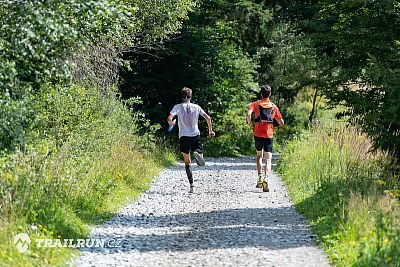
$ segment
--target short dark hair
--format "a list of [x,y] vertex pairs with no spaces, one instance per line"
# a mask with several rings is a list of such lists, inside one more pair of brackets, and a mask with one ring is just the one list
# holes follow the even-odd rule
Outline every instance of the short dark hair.
[[188,88],[189,87],[184,87],[182,90],[182,98],[191,98],[192,94],[192,89]]
[[260,92],[263,98],[267,98],[271,96],[271,92],[272,90],[270,86],[268,85],[264,85],[261,87],[261,91]]

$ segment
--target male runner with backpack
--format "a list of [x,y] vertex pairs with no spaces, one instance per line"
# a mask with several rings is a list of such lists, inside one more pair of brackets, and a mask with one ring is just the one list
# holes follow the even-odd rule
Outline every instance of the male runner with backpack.
[[208,127],[208,132],[211,137],[215,137],[215,133],[212,129],[212,124],[210,116],[206,114],[202,108],[198,105],[190,102],[192,97],[192,90],[185,86],[182,90],[182,99],[183,103],[175,105],[171,111],[167,119],[168,124],[172,126],[175,124],[172,120],[177,114],[178,118],[179,135],[180,145],[180,151],[182,152],[185,164],[185,169],[189,181],[190,187],[189,193],[193,193],[193,177],[191,167],[191,160],[190,151],[192,151],[196,159],[197,164],[204,167],[205,163],[203,157],[202,145],[200,141],[200,132],[198,126],[198,120],[199,114],[206,119]]
[[[252,126],[251,114],[254,112],[255,117],[254,136],[257,155],[256,164],[258,175],[258,179],[256,188],[263,188],[264,193],[269,191],[268,184],[266,180],[271,169],[273,134],[273,120],[275,119],[281,125],[285,124],[277,106],[269,100],[271,93],[271,88],[268,84],[261,87],[261,92],[262,99],[251,103],[248,107],[247,117],[247,123]],[[262,175],[262,167],[263,149],[266,153],[266,157],[264,175]]]

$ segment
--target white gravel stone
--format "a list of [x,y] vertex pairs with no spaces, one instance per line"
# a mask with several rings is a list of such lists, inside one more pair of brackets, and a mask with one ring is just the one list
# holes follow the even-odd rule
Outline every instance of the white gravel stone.
[[315,236],[311,233],[307,221],[296,212],[289,199],[285,187],[275,173],[270,174],[269,181],[270,192],[266,193],[256,187],[255,157],[241,157],[237,158],[226,158],[206,159],[206,166],[202,167],[192,166],[195,183],[194,194],[187,193],[189,189],[183,162],[163,171],[158,178],[154,180],[149,190],[132,203],[122,208],[115,217],[105,224],[93,227],[92,238],[121,241],[120,248],[81,248],[81,256],[75,259],[70,265],[87,266],[201,266],[329,266],[329,262],[321,249],[315,245]]

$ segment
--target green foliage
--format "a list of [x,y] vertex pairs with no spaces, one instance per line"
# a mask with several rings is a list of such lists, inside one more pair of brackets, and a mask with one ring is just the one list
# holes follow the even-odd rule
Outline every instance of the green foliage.
[[[124,54],[124,58],[132,60],[129,71],[122,74],[124,79],[121,90],[124,98],[139,96],[143,99],[144,110],[148,118],[163,125],[164,130],[167,126],[165,119],[172,107],[177,103],[181,102],[180,91],[182,87],[187,86],[193,88],[193,101],[203,107],[207,113],[211,115],[218,137],[210,142],[217,144],[219,149],[226,150],[228,154],[234,154],[239,140],[233,133],[228,136],[224,129],[231,124],[239,127],[238,133],[242,131],[243,125],[231,122],[233,114],[239,114],[243,118],[246,104],[258,89],[257,85],[254,81],[257,74],[257,63],[250,56],[235,40],[239,40],[236,34],[235,25],[230,23],[227,12],[238,12],[235,5],[227,1],[200,1],[200,6],[191,14],[180,37],[166,44],[159,50],[138,50]],[[200,125],[201,130],[205,130],[205,122]],[[211,153],[215,156],[221,152]],[[222,147],[230,142],[227,148]]]
[[246,119],[246,115],[247,110],[245,106],[240,109],[229,110],[222,118],[220,123],[215,125],[215,129],[214,130],[217,134],[215,138],[205,138],[204,143],[205,147],[204,152],[207,157],[231,156],[250,155],[255,154],[253,131],[247,124]]
[[[237,114],[245,112],[245,106],[259,91],[256,81],[271,83],[274,87],[273,95],[277,102],[284,100],[287,108],[294,99],[297,92],[307,86],[318,88],[322,87],[321,82],[314,78],[318,73],[315,52],[306,36],[297,36],[293,24],[273,23],[275,3],[244,1],[200,1],[200,5],[190,16],[182,36],[171,42],[164,45],[160,51],[148,50],[141,54],[126,53],[124,57],[132,60],[131,67],[123,76],[122,95],[127,98],[139,96],[143,99],[146,114],[151,120],[162,124],[166,128],[165,118],[172,106],[180,101],[180,90],[184,85],[194,89],[194,102],[200,104],[212,117],[217,130],[224,129],[229,120],[225,114],[234,108]],[[223,151],[222,144],[236,144],[233,135],[221,138],[227,131],[223,132],[213,143]],[[304,122],[297,124],[294,120],[288,135],[295,134],[297,127],[304,128]],[[304,117],[304,107],[299,114],[294,114],[290,120]],[[228,145],[229,154],[232,154],[232,148],[236,145]]]
[[[36,239],[46,239],[55,238],[53,233],[41,225],[36,225],[32,226],[28,225],[22,220],[15,220],[13,225],[9,225],[5,228],[4,224],[0,226],[0,239],[1,241],[0,246],[1,250],[0,255],[0,267],[17,266],[60,266],[60,263],[66,262],[74,256],[77,256],[77,252],[67,248],[36,248]],[[14,236],[22,232],[27,233],[31,239],[30,249],[23,253],[19,252],[13,244]]]
[[290,142],[281,154],[281,159],[278,169],[288,187],[294,203],[298,209],[309,219],[323,246],[334,263],[339,266],[374,266],[378,265],[395,266],[398,262],[398,255],[396,251],[399,245],[398,233],[399,217],[398,201],[386,195],[385,190],[398,189],[399,185],[397,180],[398,174],[392,159],[383,153],[370,154],[372,142],[356,128],[348,125],[331,124],[315,126],[309,134]]
[[398,1],[393,0],[377,1],[370,1],[338,1],[334,3],[327,1],[289,1],[285,7],[283,13],[289,21],[296,23],[297,32],[305,36],[311,41],[310,45],[317,55],[317,69],[321,70],[314,77],[322,86],[317,87],[324,89],[324,93],[334,104],[341,103],[350,108],[346,115],[351,115],[351,119],[357,118],[364,131],[374,140],[374,149],[382,148],[393,153],[398,157],[400,155],[399,122],[400,107],[399,102],[400,91],[398,86],[400,77],[399,72],[399,58],[400,48],[398,40],[398,30],[400,26]]
[[[150,7],[148,1],[92,1],[74,0],[67,3],[63,1],[41,1],[1,1],[0,6],[0,63],[0,95],[2,100],[0,104],[1,113],[0,130],[0,149],[13,148],[17,146],[23,146],[26,132],[31,124],[33,111],[30,104],[33,96],[40,91],[43,83],[61,84],[71,80],[73,76],[80,72],[79,66],[72,64],[82,62],[76,59],[87,49],[106,41],[114,47],[124,48],[139,44],[144,45],[150,42],[160,41],[177,32],[188,11],[194,6],[193,2],[186,0],[178,0],[164,1],[160,5],[153,1]],[[162,24],[157,26],[148,21],[157,21],[162,18]],[[111,58],[118,64],[118,57]]]
[[308,128],[309,123],[308,118],[310,108],[308,104],[300,101],[297,101],[289,105],[283,105],[279,106],[281,114],[284,116],[285,125],[282,127],[276,127],[274,131],[275,132],[274,137],[274,141],[276,140],[280,145],[284,145],[293,139],[301,137],[302,135]]
[[236,43],[245,51],[251,55],[254,56],[260,49],[269,45],[269,36],[272,28],[274,12],[269,3],[263,1],[259,4],[254,1],[244,0],[238,0],[236,1],[224,1],[224,4],[220,4],[217,8],[221,14],[222,19],[219,20],[219,25],[223,25],[226,29],[226,36],[231,36],[230,41]]
[[[75,48],[88,44],[92,38],[98,37],[95,33],[98,29],[98,21],[93,19],[109,7],[97,1],[74,1],[68,5],[61,1],[53,1],[49,3],[45,1],[3,1],[1,5],[0,22],[0,44],[1,48],[0,65],[0,92],[2,100],[0,106],[2,115],[0,124],[1,133],[0,148],[12,148],[13,143],[24,144],[26,130],[28,130],[33,111],[30,105],[32,96],[40,90],[41,84],[47,80],[56,81],[65,81],[68,77],[70,63],[67,59]],[[87,36],[90,31],[92,35]]]
[[[278,88],[278,92],[284,99],[292,100],[293,98],[300,89],[304,90],[308,87],[320,87],[324,85],[318,85],[318,79],[321,75],[321,71],[317,65],[317,58],[315,50],[312,46],[308,36],[300,35],[296,32],[295,24],[287,23],[278,23],[273,29],[270,36],[271,47],[262,49],[260,51],[260,55],[265,54],[271,55],[273,61],[270,74],[273,78],[273,84],[284,88]],[[287,88],[289,92],[282,92],[285,87]]]
[[[105,96],[97,90],[74,86],[66,87],[48,85],[35,99],[34,106],[37,113],[35,126],[36,134],[25,151],[2,157],[0,163],[0,204],[2,208],[0,212],[3,239],[1,243],[5,245],[12,243],[13,235],[18,231],[12,226],[17,219],[20,226],[29,229],[40,225],[41,229],[39,232],[32,231],[34,239],[43,234],[49,238],[82,238],[88,235],[87,224],[101,221],[110,217],[117,207],[146,188],[150,179],[154,176],[162,165],[171,163],[171,155],[161,149],[154,136],[154,132],[146,131],[140,126],[143,122],[140,115],[132,117],[131,112],[120,102],[110,96]],[[38,255],[37,259],[20,258],[21,262],[35,263],[40,264],[54,257],[53,253],[33,247],[30,253]],[[11,263],[10,255],[15,252],[15,248],[0,256],[2,262]]]
[[136,14],[132,14],[134,19],[135,17],[141,18],[142,25],[139,29],[135,29],[135,35],[140,41],[134,45],[144,45],[153,44],[157,42],[165,40],[179,32],[183,25],[183,22],[187,19],[188,12],[192,10],[196,5],[196,1],[190,0],[168,0],[164,1],[152,0],[145,0],[139,1],[125,0],[132,5],[137,5],[137,10]]
[[[20,82],[20,87],[13,88],[4,84],[3,90],[9,93],[11,98],[15,99],[22,98],[31,91],[36,92],[45,80],[58,81],[65,79],[69,73],[70,63],[67,59],[76,49],[87,45],[109,32],[116,31],[119,25],[129,19],[123,12],[123,6],[117,7],[107,2],[74,0],[67,5],[62,1],[20,1],[2,2],[1,22],[2,60],[15,68],[10,78],[14,77]],[[9,74],[4,73],[3,79],[10,80],[7,76]]]
[[0,265],[13,266],[32,265],[39,266],[58,265],[74,253],[65,249],[43,249],[32,245],[27,253],[21,254],[11,244],[16,233],[27,232],[33,240],[37,238],[82,238],[88,235],[88,224],[100,222],[110,217],[119,206],[147,188],[149,180],[156,174],[160,167],[172,163],[173,157],[153,134],[159,127],[148,122],[142,113],[135,110],[141,102],[137,99],[119,102],[117,87],[119,67],[124,63],[119,56],[119,52],[135,45],[146,46],[161,42],[178,31],[194,3],[187,0],[153,1],[75,1],[40,1],[4,1],[0,3],[0,139],[0,252]]

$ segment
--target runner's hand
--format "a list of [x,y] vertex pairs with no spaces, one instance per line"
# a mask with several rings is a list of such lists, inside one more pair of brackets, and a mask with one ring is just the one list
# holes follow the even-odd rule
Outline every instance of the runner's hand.
[[172,126],[176,124],[176,120],[171,120],[173,121],[168,121],[169,126]]
[[210,132],[209,130],[209,134],[211,137],[215,137],[216,136],[215,132],[211,130]]

